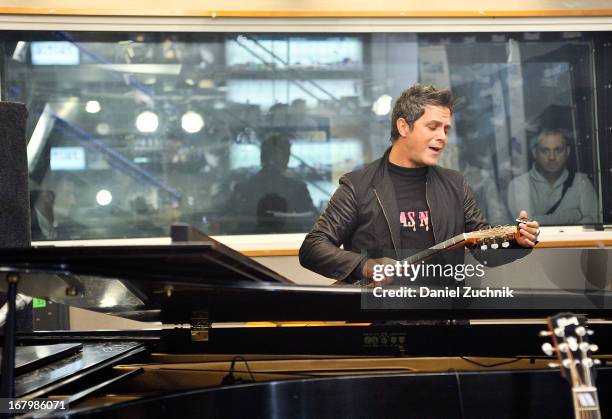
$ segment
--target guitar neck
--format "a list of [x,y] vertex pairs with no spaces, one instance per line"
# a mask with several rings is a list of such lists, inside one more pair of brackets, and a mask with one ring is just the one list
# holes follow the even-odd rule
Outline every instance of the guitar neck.
[[597,345],[589,343],[589,336],[593,334],[593,330],[589,330],[586,317],[570,313],[560,313],[547,319],[548,331],[541,332],[541,336],[550,336],[552,343],[545,343],[542,347],[543,352],[549,356],[555,355],[559,363],[550,364],[551,367],[559,368],[562,376],[570,382],[575,419],[601,419],[597,390],[594,384],[595,378],[594,366],[601,362],[597,359],[593,359],[592,354],[598,350]]
[[576,419],[601,419],[601,414],[598,400],[597,389],[591,386],[576,386],[572,388],[572,394],[575,416]]
[[486,249],[489,244],[494,249],[498,248],[500,243],[504,247],[508,247],[510,240],[515,239],[518,235],[517,226],[501,226],[493,228],[459,234],[434,246],[419,252],[405,259],[406,262],[413,264],[423,261],[445,251],[470,244],[474,245],[479,243],[483,244],[483,249]]
[[437,244],[434,246],[419,252],[403,260],[411,264],[415,264],[428,259],[434,256],[443,252],[466,244],[466,236],[465,232],[460,234],[442,242]]

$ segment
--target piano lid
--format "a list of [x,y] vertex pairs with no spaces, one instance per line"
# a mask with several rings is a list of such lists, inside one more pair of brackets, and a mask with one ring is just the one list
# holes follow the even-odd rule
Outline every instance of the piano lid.
[[[249,282],[280,283],[292,283],[292,281],[250,258],[199,232],[197,240],[181,241],[175,239],[176,230],[173,225],[173,245],[121,246],[85,246],[63,247],[44,246],[10,249],[0,249],[0,270],[29,272],[42,271],[62,274],[69,273],[75,275],[95,275],[132,280],[145,279],[149,280],[160,279],[167,280],[171,278],[181,282],[215,285]],[[181,229],[177,230],[187,234],[187,230]],[[192,235],[184,235],[188,240]]]
[[[121,246],[86,246],[64,247],[42,246],[28,248],[0,249],[0,272],[19,272],[18,292],[35,297],[44,298],[60,303],[143,321],[158,321],[161,308],[159,296],[170,296],[174,289],[214,289],[218,291],[226,287],[239,288],[252,284],[292,284],[291,280],[192,228],[185,225],[172,226],[173,245]],[[0,290],[6,290],[6,282],[0,279]]]
[[[438,298],[391,297],[382,299],[375,296],[371,288],[306,286],[296,284],[247,257],[186,226],[173,230],[174,244],[162,246],[84,247],[46,247],[11,249],[0,249],[0,273],[19,273],[18,292],[78,307],[138,320],[159,321],[170,324],[192,323],[201,316],[212,322],[283,321],[334,321],[367,322],[383,320],[466,319],[489,318],[534,318],[569,310],[601,318],[612,318],[611,268],[610,249],[536,249],[527,256],[499,267],[485,268],[486,276],[479,280],[466,279],[454,285],[459,288],[492,289],[508,288],[513,294],[478,297],[446,294]],[[425,282],[407,284],[414,289],[417,296]],[[0,274],[0,290],[7,288]]]

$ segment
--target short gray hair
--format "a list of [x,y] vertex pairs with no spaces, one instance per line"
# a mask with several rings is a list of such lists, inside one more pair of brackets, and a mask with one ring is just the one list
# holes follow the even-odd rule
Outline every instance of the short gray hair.
[[530,150],[534,150],[543,138],[549,136],[561,136],[564,140],[566,146],[570,146],[570,134],[567,130],[563,129],[552,128],[546,128],[542,130],[537,136],[532,137],[530,145]]
[[400,135],[397,126],[397,120],[401,118],[405,119],[411,129],[414,128],[414,123],[424,114],[426,106],[439,106],[448,108],[452,115],[456,101],[450,89],[438,89],[431,85],[425,85],[417,83],[402,92],[395,102],[391,119],[391,141],[395,141]]

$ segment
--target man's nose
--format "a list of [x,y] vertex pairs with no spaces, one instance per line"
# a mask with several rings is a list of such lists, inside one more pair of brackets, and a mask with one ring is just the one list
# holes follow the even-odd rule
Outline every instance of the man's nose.
[[442,129],[440,133],[439,131],[438,137],[446,144],[448,141],[448,133],[446,132]]

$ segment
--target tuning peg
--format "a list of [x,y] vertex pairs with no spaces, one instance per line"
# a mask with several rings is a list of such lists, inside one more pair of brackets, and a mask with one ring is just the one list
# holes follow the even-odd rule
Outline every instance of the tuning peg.
[[566,343],[560,343],[558,346],[559,351],[563,353],[566,353],[568,350],[568,344]]
[[498,249],[499,247],[500,246],[496,243],[492,243],[494,244],[491,244],[491,248],[494,249]]
[[569,347],[571,351],[577,351],[579,346],[578,343],[577,339],[574,337],[568,337],[567,340]]
[[502,242],[502,247],[504,248],[508,248],[510,245],[511,244],[507,241],[503,241],[505,242]]
[[481,245],[480,249],[483,250],[483,251],[488,249],[488,246],[486,244],[482,244],[484,245]]
[[551,368],[559,368],[560,365],[558,363],[554,363],[550,362],[552,363],[548,363],[548,366]]
[[598,359],[594,359],[593,361],[595,365],[600,365],[601,363],[602,362]]
[[588,342],[581,342],[579,345],[579,349],[583,352],[584,352],[588,351],[590,347]]
[[572,365],[572,361],[569,359],[564,359],[562,362],[563,367],[568,368]]
[[594,344],[590,344],[588,348],[591,352],[597,352],[599,348],[598,349],[598,345]]
[[585,358],[582,360],[582,364],[588,368],[592,367],[594,363],[593,359],[589,358]]
[[589,336],[590,336],[594,334],[594,331],[589,329],[588,328],[587,333]]
[[544,343],[541,348],[544,353],[549,356],[552,356],[554,352],[554,350],[551,344],[547,342],[548,343]]
[[586,328],[582,326],[578,326],[577,328],[576,326],[575,333],[579,336],[585,336],[586,334]]
[[540,331],[539,334],[540,337],[547,337],[552,336],[552,333],[549,331]]
[[565,332],[564,329],[559,327],[554,329],[554,332],[557,337],[563,337],[565,336]]

